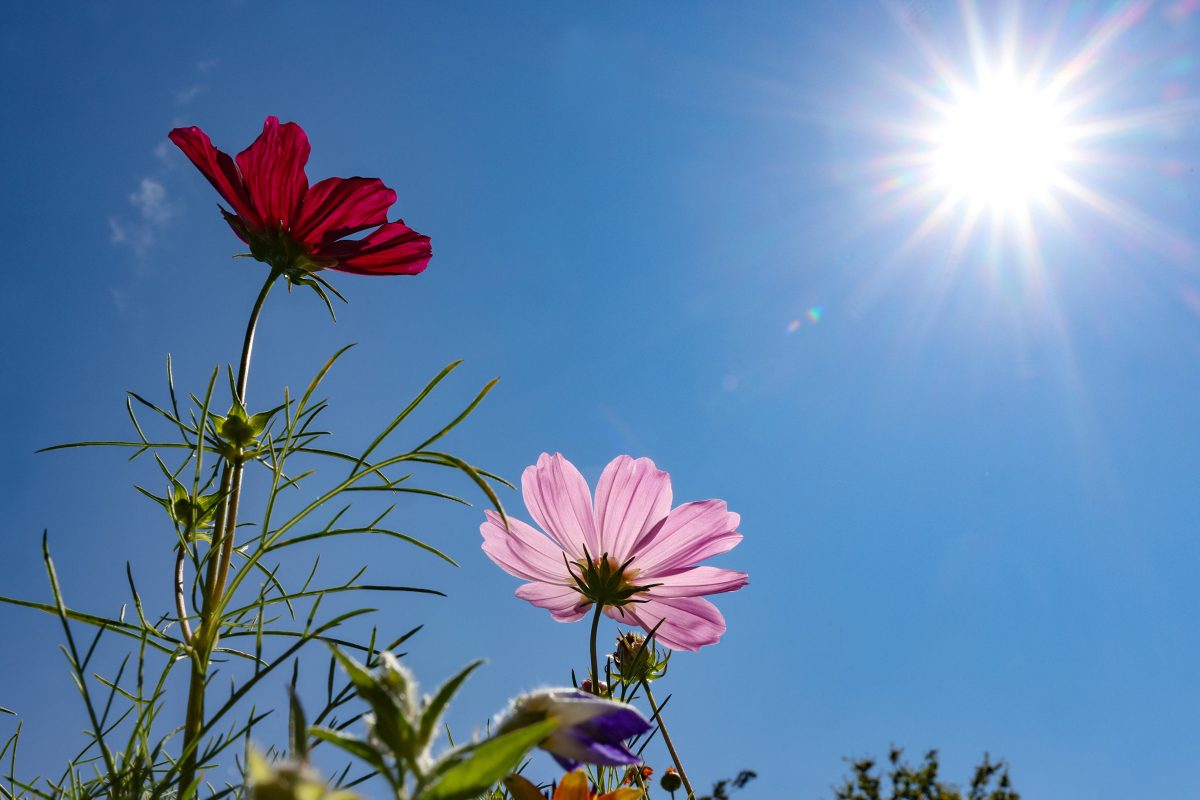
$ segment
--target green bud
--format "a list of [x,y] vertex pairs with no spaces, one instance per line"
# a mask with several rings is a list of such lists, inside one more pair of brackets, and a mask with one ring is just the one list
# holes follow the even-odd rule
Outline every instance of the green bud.
[[673,793],[681,787],[682,781],[680,777],[674,768],[668,768],[664,773],[660,781],[661,788],[666,792]]
[[614,676],[623,683],[630,685],[645,681],[654,681],[665,674],[669,656],[661,653],[642,635],[631,631],[618,635],[616,649],[611,658],[616,668]]
[[218,432],[223,439],[236,447],[244,448],[253,444],[255,440],[255,430],[243,414],[235,414],[232,410],[229,415],[222,420],[218,427]]

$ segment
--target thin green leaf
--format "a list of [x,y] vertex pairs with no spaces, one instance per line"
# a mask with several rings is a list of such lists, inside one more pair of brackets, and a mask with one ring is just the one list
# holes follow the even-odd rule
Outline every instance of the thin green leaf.
[[421,451],[431,444],[442,438],[468,417],[498,382],[500,378],[492,378],[483,388],[469,405],[453,420],[442,429],[415,448],[414,451]]
[[290,753],[292,759],[304,762],[308,761],[307,732],[308,726],[299,698],[293,688],[289,688],[289,719]]
[[434,732],[446,708],[463,683],[472,672],[485,662],[477,659],[462,670],[442,685],[425,707],[422,713],[418,735],[418,740],[422,747],[428,747]]
[[351,470],[351,476],[364,464],[371,453],[409,416],[441,381],[463,362],[459,360],[450,364],[439,372],[424,388],[392,421],[372,442],[360,456]]
[[383,755],[368,742],[352,735],[327,728],[319,727],[310,727],[307,732],[310,736],[333,745],[370,764],[376,769],[382,771],[387,770]]

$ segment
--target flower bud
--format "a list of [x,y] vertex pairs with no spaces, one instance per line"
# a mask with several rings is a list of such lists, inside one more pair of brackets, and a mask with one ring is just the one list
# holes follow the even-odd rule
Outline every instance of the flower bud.
[[681,787],[682,782],[680,777],[674,768],[667,768],[660,780],[660,785],[663,790],[673,794],[677,790]]
[[611,657],[617,669],[616,675],[623,683],[630,685],[645,681],[653,681],[666,673],[666,657],[661,657],[651,642],[641,635],[631,631],[618,635],[616,649]]

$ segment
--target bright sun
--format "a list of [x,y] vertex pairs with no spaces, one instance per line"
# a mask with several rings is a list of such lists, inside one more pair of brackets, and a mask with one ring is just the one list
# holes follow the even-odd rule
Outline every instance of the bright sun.
[[[1110,188],[1129,185],[1131,167],[1155,167],[1152,178],[1179,174],[1180,166],[1146,150],[1144,141],[1182,127],[1196,112],[1167,92],[1165,101],[1142,101],[1148,90],[1135,86],[1127,64],[1137,62],[1120,42],[1147,13],[1148,2],[1115,3],[1105,12],[1085,15],[1066,25],[1076,5],[1059,2],[1056,22],[1026,13],[1024,17],[1038,20],[1036,29],[1022,28],[1022,11],[1041,10],[1045,3],[1022,10],[1022,0],[1003,4],[1007,11],[985,20],[976,0],[959,0],[962,34],[947,24],[899,17],[921,62],[909,69],[880,64],[880,94],[867,93],[854,111],[878,137],[876,148],[862,166],[870,181],[875,218],[881,223],[913,224],[911,232],[893,251],[896,261],[931,241],[943,249],[947,270],[968,258],[985,260],[989,265],[1019,264],[1024,274],[1038,278],[1042,268],[1042,239],[1048,235],[1079,235],[1093,216],[1127,241],[1136,241],[1177,258],[1194,252],[1190,243]],[[1068,30],[1076,32],[1060,41],[1056,35]]]
[[995,211],[1018,211],[1039,200],[1045,200],[1060,176],[1068,142],[1062,115],[1047,93],[1011,79],[994,78],[974,88],[962,87],[943,111],[943,118],[931,131],[934,180],[956,200]]

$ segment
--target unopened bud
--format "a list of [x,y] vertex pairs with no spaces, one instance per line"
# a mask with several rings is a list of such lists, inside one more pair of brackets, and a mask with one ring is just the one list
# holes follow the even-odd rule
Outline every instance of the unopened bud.
[[660,781],[660,785],[665,792],[673,793],[681,787],[682,782],[680,777],[674,768],[668,768],[664,773]]
[[665,658],[660,658],[652,643],[640,634],[629,631],[618,636],[615,653],[611,656],[617,668],[617,675],[623,683],[630,685],[645,681],[651,681],[660,677],[665,673],[666,663]]

